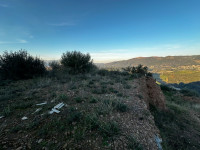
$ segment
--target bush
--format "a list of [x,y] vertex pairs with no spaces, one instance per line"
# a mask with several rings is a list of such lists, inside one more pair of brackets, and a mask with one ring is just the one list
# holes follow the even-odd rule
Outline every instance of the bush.
[[60,69],[60,65],[58,61],[53,61],[49,63],[49,65],[52,71],[56,71]]
[[49,76],[52,77],[56,77],[61,76],[62,72],[61,70],[61,66],[59,62],[57,61],[53,61],[49,63],[50,70],[49,71]]
[[85,73],[90,71],[95,68],[91,59],[91,56],[88,54],[82,54],[81,52],[73,51],[72,52],[68,52],[64,53],[63,54],[61,58],[61,63],[65,68],[69,69],[69,72],[74,74],[81,73]]
[[151,76],[153,75],[149,72],[148,71],[148,67],[146,66],[144,66],[140,64],[141,65],[139,65],[136,67],[132,66],[134,67],[129,67],[131,66],[124,68],[122,68],[124,72],[128,72],[130,74],[138,74],[147,76]]
[[184,96],[190,96],[193,97],[191,96],[199,97],[199,94],[195,91],[185,88],[180,91]]
[[9,52],[5,51],[3,55],[0,55],[0,75],[2,79],[9,79],[13,80],[26,79],[32,78],[36,76],[39,76],[44,74],[46,70],[44,64],[44,62],[38,58],[35,58],[31,56],[26,52],[28,51],[19,50],[21,51],[7,53]]

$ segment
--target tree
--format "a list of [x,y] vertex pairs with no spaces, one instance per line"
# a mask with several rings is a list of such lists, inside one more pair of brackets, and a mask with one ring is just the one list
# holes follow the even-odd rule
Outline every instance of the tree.
[[6,51],[2,54],[4,55],[0,55],[0,75],[2,79],[9,79],[13,80],[26,79],[32,78],[36,76],[39,76],[44,74],[46,70],[44,64],[44,62],[38,58],[37,57],[35,58],[28,54],[27,51],[21,50],[20,50],[16,52],[10,52],[10,53]]
[[70,52],[63,53],[63,54],[61,58],[61,63],[65,68],[69,69],[70,73],[84,73],[89,72],[93,67],[94,69],[93,61],[92,63],[91,56],[88,54],[84,54],[80,52],[74,51]]

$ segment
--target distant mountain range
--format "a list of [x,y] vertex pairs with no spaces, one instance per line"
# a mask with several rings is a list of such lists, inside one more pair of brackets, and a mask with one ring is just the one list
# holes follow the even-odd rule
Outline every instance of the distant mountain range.
[[157,57],[140,57],[134,58],[127,60],[112,62],[111,63],[97,64],[100,68],[123,68],[129,66],[136,66],[139,64],[143,64],[141,65],[147,66],[151,69],[154,70],[166,68],[177,68],[181,66],[183,67],[189,66],[187,67],[196,66],[200,65],[200,55],[194,55],[192,56],[175,56]]

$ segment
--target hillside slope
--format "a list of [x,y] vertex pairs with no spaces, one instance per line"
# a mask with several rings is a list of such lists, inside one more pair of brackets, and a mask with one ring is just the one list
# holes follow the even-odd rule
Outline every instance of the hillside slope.
[[[150,103],[158,106],[162,109],[165,109],[165,102],[162,93],[157,85],[153,82],[152,87],[147,84],[148,81],[144,78],[134,79],[130,79],[130,76],[117,74],[106,76],[96,74],[92,75],[84,75],[70,76],[60,79],[43,78],[9,83],[0,87],[0,116],[5,116],[0,119],[0,149],[82,149],[86,150],[101,149],[143,149],[154,150],[158,149],[155,137],[160,137],[159,131],[155,125],[153,117],[148,108]],[[61,106],[55,108],[58,113],[48,114],[54,109],[51,109],[61,102]],[[152,88],[156,86],[158,88],[155,94]],[[159,105],[159,101],[161,101],[161,105]],[[155,98],[160,96],[160,98]]]
[[193,66],[200,65],[200,55],[196,55],[192,56],[176,56],[158,57],[140,57],[127,60],[113,62],[104,64],[103,66],[102,64],[99,66],[107,68],[121,68],[129,66],[137,66],[138,64],[142,64],[145,66],[147,66],[152,69],[160,69],[164,68],[169,67],[171,68],[176,67],[176,68],[180,66]]

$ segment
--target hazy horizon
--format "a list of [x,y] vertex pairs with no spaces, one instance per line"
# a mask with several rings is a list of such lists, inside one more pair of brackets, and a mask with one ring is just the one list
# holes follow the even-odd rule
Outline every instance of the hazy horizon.
[[199,55],[200,49],[200,1],[196,0],[171,0],[167,1],[153,0],[143,0],[139,1],[131,0],[124,1],[120,0],[76,0],[72,1],[68,0],[62,0],[58,1],[50,0],[36,1],[16,0],[0,0],[0,56],[5,50],[14,51],[24,49],[34,56],[38,56],[45,60],[58,60],[64,52],[75,50],[90,54],[95,63],[105,63],[122,60],[125,60],[137,57],[165,56],[194,55]]

